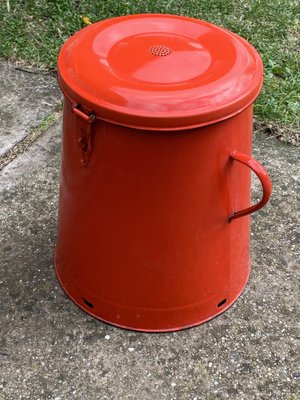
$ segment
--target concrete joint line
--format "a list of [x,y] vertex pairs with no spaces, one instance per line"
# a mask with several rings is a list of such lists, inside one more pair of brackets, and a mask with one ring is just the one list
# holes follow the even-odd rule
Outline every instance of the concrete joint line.
[[44,120],[39,124],[37,128],[35,128],[30,132],[21,140],[17,143],[0,157],[0,171],[7,165],[17,157],[27,151],[30,146],[47,130],[58,120],[61,114],[61,107],[58,109],[54,110],[51,114],[44,118]]

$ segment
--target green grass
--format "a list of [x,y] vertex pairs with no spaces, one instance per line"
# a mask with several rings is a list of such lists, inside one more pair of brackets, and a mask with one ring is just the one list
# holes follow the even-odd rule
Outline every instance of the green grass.
[[[299,0],[196,0],[189,1],[171,0],[156,1],[152,0],[120,0],[58,0],[54,1],[48,0],[2,0],[0,6],[0,55],[15,60],[24,60],[44,68],[55,69],[57,56],[59,49],[66,39],[76,31],[85,26],[81,16],[88,16],[92,22],[115,16],[136,13],[168,13],[185,15],[206,20],[229,29],[245,38],[255,46],[263,58],[265,69],[265,83],[261,94],[255,105],[255,111],[257,119],[270,123],[296,130],[300,128],[300,24],[299,20],[300,12],[300,5]],[[10,12],[7,8],[8,2],[10,6]]]

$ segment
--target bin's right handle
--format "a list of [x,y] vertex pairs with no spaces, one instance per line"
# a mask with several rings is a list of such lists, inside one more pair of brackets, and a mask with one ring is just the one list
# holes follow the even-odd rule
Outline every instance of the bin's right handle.
[[233,151],[230,156],[232,159],[237,161],[247,166],[252,169],[259,179],[262,185],[263,191],[263,196],[260,202],[245,209],[240,211],[233,211],[229,216],[229,223],[234,219],[250,214],[262,208],[269,200],[271,195],[272,187],[271,181],[266,171],[262,165],[256,160],[241,152],[237,151]]

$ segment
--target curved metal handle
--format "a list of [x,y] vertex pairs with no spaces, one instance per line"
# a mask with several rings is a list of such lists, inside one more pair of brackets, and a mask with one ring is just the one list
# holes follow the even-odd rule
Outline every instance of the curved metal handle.
[[243,210],[239,211],[235,211],[230,214],[229,218],[229,222],[235,219],[252,213],[258,210],[264,206],[268,201],[271,195],[272,185],[269,177],[266,171],[262,165],[256,160],[243,153],[238,151],[233,151],[230,156],[232,159],[237,161],[247,166],[252,169],[259,179],[262,185],[263,191],[263,196],[260,202]]

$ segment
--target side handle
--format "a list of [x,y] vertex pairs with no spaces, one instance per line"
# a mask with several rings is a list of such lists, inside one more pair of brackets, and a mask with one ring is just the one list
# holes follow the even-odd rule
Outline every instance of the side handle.
[[266,171],[262,165],[256,160],[241,152],[237,151],[233,151],[230,156],[234,160],[239,162],[247,166],[256,174],[260,181],[262,185],[263,192],[263,196],[261,200],[256,204],[249,207],[243,210],[237,211],[233,211],[229,216],[229,223],[234,219],[242,217],[252,213],[262,208],[269,200],[271,195],[272,187],[271,181]]

